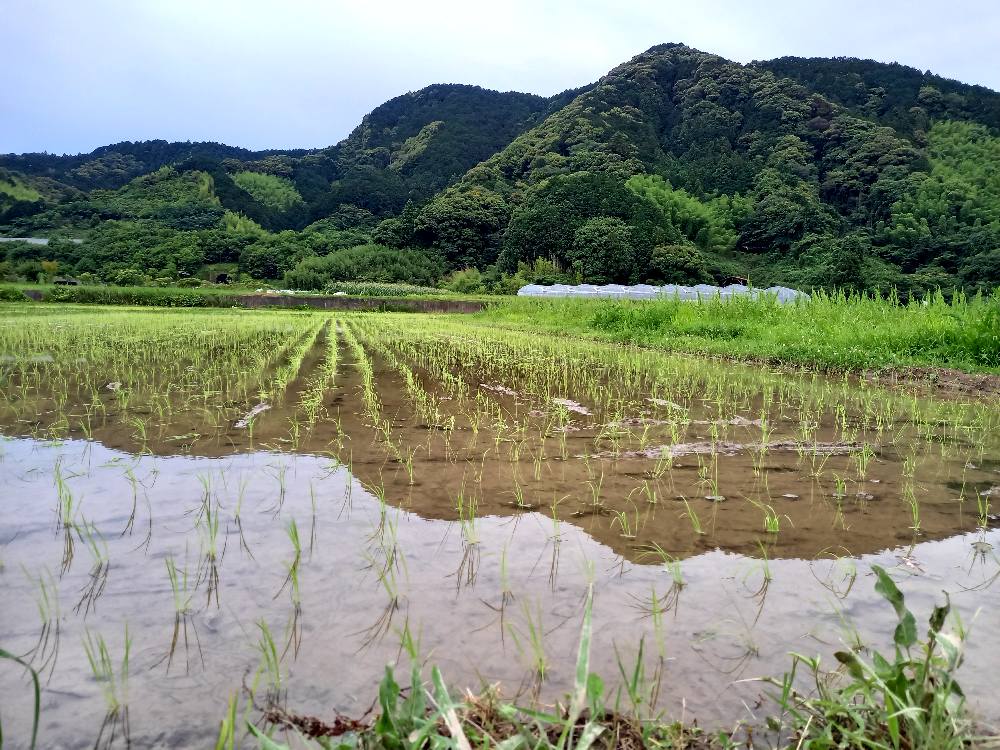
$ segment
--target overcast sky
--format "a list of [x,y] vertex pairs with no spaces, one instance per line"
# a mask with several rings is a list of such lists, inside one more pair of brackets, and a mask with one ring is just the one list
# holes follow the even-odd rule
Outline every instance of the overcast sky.
[[1000,1],[800,0],[629,0],[501,0],[409,0],[405,3],[365,0],[0,0],[0,152],[42,151],[76,153],[121,140],[214,140],[250,148],[327,146],[345,137],[367,112],[393,96],[437,82],[455,82],[548,95],[591,82],[617,64],[659,42],[680,42],[742,62],[781,56],[858,56],[902,63],[1000,91]]

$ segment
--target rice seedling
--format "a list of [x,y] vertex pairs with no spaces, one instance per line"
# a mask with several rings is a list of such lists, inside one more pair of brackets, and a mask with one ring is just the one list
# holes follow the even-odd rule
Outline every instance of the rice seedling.
[[105,713],[94,747],[112,747],[120,733],[127,746],[130,741],[128,687],[132,641],[126,624],[124,631],[124,635],[120,662],[114,659],[106,641],[101,634],[93,635],[88,629],[85,633],[83,642],[84,652],[94,680],[99,683],[105,703]]
[[682,498],[685,510],[681,517],[686,516],[690,522],[693,530],[696,535],[704,535],[704,533],[700,519],[696,511],[692,507],[686,498]]
[[626,511],[611,510],[612,517],[611,526],[618,524],[621,536],[626,539],[634,540],[637,536],[639,528],[639,520],[638,511],[633,503],[633,516],[631,519]]
[[262,618],[255,623],[259,632],[255,645],[260,660],[256,673],[257,679],[265,679],[265,705],[280,705],[284,702],[285,686],[285,679],[281,656],[279,654],[274,638],[266,621]]
[[549,661],[546,655],[544,640],[545,634],[543,622],[543,610],[541,605],[538,601],[533,609],[527,601],[522,601],[521,608],[523,623],[519,628],[512,623],[508,624],[508,631],[517,649],[529,662],[534,676],[538,684],[544,681],[549,668]]
[[104,591],[107,581],[110,565],[107,543],[94,524],[86,521],[76,524],[76,531],[90,553],[92,562],[88,577],[88,581],[81,590],[81,596],[74,608],[74,612],[79,613],[82,607],[85,618],[96,607],[96,603]]
[[277,598],[290,585],[290,594],[293,607],[297,609],[301,604],[301,594],[299,586],[299,572],[302,556],[302,547],[296,522],[294,518],[289,520],[285,530],[292,547],[293,557],[287,565],[287,573],[281,587],[273,598]]
[[59,600],[59,590],[56,582],[49,571],[45,570],[36,577],[32,576],[28,569],[23,570],[26,577],[36,590],[35,600],[41,625],[37,641],[23,656],[39,675],[44,675],[47,670],[51,681],[58,659],[61,635],[61,616]]
[[179,570],[173,557],[166,557],[165,564],[173,600],[174,620],[170,643],[167,653],[154,667],[165,660],[167,664],[166,671],[169,672],[177,647],[183,638],[185,657],[185,673],[190,670],[190,648],[188,630],[189,625],[194,636],[200,659],[204,666],[204,658],[196,626],[192,617],[193,613],[192,604],[194,593],[186,565]]

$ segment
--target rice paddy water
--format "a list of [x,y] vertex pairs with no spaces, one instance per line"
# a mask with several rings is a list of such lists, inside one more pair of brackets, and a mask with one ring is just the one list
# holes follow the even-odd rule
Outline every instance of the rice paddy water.
[[[506,693],[552,702],[572,686],[579,624],[593,590],[592,670],[613,679],[622,664],[644,664],[647,701],[675,717],[722,729],[767,716],[766,686],[752,678],[783,674],[791,652],[822,655],[890,643],[896,618],[873,590],[872,564],[885,566],[921,620],[946,593],[972,636],[961,681],[981,721],[1000,722],[993,677],[1000,668],[1000,557],[1000,406],[995,401],[879,387],[849,377],[787,372],[496,328],[448,316],[423,315],[10,307],[0,321],[0,648],[30,664],[40,678],[40,747],[212,747],[225,716],[258,720],[264,706],[282,705],[320,716],[365,714],[386,664],[411,656],[438,665],[450,685],[477,689],[500,680]],[[34,718],[31,675],[10,659],[0,661],[0,722],[9,747],[28,747]]]

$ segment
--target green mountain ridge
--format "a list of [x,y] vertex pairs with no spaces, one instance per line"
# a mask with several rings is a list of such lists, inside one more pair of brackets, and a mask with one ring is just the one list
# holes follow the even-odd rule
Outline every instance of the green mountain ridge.
[[[197,272],[207,264],[228,263],[251,278],[281,278],[314,288],[345,279],[325,278],[315,269],[350,269],[344,262],[308,260],[375,244],[371,257],[386,259],[385,247],[428,255],[432,267],[459,273],[462,285],[496,287],[502,274],[510,274],[509,286],[526,280],[655,281],[721,281],[734,277],[803,287],[900,288],[904,293],[949,286],[987,289],[1000,282],[1000,137],[1000,94],[899,65],[852,59],[783,58],[744,65],[678,44],[664,44],[633,57],[591,85],[549,98],[455,84],[434,85],[396,97],[372,111],[346,139],[326,149],[254,152],[215,144],[117,144],[77,157],[0,155],[0,166],[23,185],[42,178],[67,189],[44,197],[0,186],[0,222],[7,234],[84,233],[89,240],[55,261],[105,277],[128,269],[163,278]],[[393,282],[406,264],[365,263],[359,273]],[[117,234],[155,247],[115,256],[92,245],[121,247]],[[7,253],[7,275],[31,276],[33,259]],[[190,247],[180,267],[165,250],[181,245]]]

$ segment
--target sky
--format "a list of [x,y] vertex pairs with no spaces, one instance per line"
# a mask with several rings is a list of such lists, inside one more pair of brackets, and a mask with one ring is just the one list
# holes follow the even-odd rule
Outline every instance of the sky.
[[405,2],[350,0],[0,0],[0,153],[35,151],[78,153],[121,140],[212,140],[255,149],[325,147],[345,138],[365,114],[392,97],[433,83],[450,82],[549,95],[594,81],[616,65],[657,43],[679,42],[741,62],[784,56],[852,56],[899,62],[1000,91],[1000,1],[840,0],[833,2],[794,0],[620,0],[611,3],[592,0],[409,0]]

